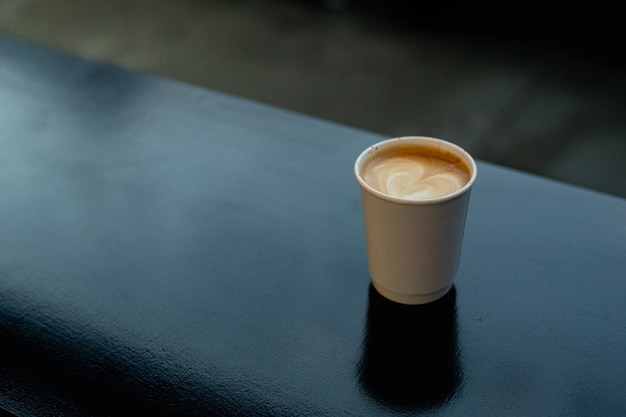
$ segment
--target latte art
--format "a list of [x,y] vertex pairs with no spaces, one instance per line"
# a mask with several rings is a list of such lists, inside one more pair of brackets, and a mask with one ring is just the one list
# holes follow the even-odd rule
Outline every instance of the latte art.
[[367,162],[360,172],[364,181],[375,189],[383,193],[394,197],[412,200],[426,200],[448,195],[462,188],[469,180],[470,176],[469,171],[457,157],[428,148],[416,146],[405,146],[382,152]]

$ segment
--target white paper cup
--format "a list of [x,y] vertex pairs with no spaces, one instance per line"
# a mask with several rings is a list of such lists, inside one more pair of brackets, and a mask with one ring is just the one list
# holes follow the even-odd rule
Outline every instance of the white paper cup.
[[[354,173],[361,190],[368,262],[373,286],[383,296],[393,301],[404,304],[423,304],[439,299],[448,292],[452,285],[458,269],[471,187],[475,181],[477,172],[475,161],[465,150],[449,142],[429,137],[413,136],[389,139],[369,147],[358,156],[354,168]],[[389,150],[409,145],[419,145],[454,156],[467,170],[468,180],[459,188],[449,193],[428,199],[413,199],[395,196],[378,190],[364,180],[364,168],[372,159]]]

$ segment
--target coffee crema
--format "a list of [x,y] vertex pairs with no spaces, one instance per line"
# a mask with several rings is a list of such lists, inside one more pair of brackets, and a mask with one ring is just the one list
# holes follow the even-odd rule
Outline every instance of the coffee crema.
[[424,144],[416,144],[406,143],[392,146],[387,149],[376,150],[373,156],[366,160],[360,168],[360,174],[363,180],[373,188],[382,193],[398,198],[417,201],[432,199],[448,195],[462,188],[467,184],[471,177],[470,169],[458,156],[450,152]]

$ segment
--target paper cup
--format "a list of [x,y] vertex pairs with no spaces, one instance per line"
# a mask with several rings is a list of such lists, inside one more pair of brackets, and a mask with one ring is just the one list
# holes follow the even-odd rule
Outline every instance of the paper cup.
[[[369,147],[358,156],[354,168],[354,173],[361,190],[362,204],[369,269],[373,286],[381,295],[395,302],[406,304],[423,304],[439,299],[449,291],[457,273],[461,252],[465,223],[471,188],[476,178],[477,171],[475,161],[465,150],[450,142],[430,137],[413,136],[389,139]],[[439,154],[459,165],[466,173],[466,178],[456,189],[434,196],[417,198],[395,195],[378,187],[367,181],[367,171],[381,155],[404,152],[415,148],[422,148],[436,159]]]

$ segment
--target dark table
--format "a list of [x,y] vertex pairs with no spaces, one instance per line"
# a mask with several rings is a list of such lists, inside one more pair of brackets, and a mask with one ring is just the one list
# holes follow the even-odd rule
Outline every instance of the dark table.
[[453,291],[440,301],[424,306],[401,306],[382,299],[369,286],[359,191],[351,171],[357,153],[383,136],[169,80],[89,61],[6,37],[0,37],[0,408],[19,416],[224,416],[379,416],[390,415],[481,416],[624,416],[626,411],[626,200],[481,162],[470,205],[460,271]]

